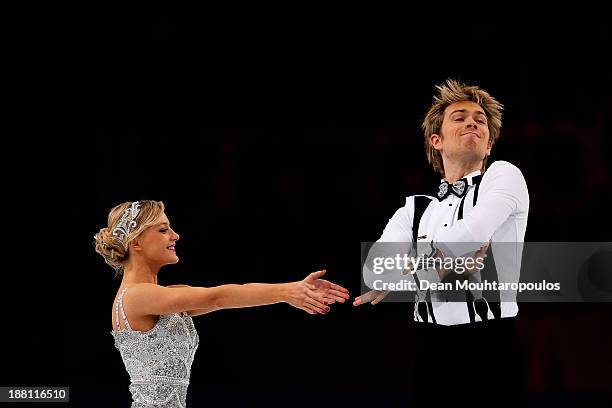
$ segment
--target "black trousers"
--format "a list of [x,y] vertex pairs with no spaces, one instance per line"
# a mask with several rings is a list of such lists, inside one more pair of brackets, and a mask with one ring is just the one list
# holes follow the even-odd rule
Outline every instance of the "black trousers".
[[511,406],[516,407],[525,402],[527,383],[527,363],[523,344],[515,328],[515,318],[507,318],[482,322],[452,326],[442,326],[415,322],[416,341],[413,389],[416,402],[425,406],[437,407],[445,405],[449,406],[488,407]]

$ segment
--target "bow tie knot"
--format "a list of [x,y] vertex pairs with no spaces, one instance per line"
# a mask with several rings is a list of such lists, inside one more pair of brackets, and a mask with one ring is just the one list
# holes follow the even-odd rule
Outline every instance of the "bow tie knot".
[[467,190],[468,183],[466,178],[457,181],[452,184],[448,183],[449,182],[443,181],[439,186],[438,191],[436,195],[440,202],[441,201],[451,194],[451,193],[460,198],[464,196]]

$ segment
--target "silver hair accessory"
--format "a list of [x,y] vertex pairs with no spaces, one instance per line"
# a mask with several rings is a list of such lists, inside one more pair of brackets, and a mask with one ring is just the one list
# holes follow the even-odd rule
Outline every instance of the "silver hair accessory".
[[140,204],[138,201],[134,201],[131,206],[125,210],[123,215],[120,221],[116,227],[112,231],[113,236],[117,237],[120,242],[125,246],[126,244],[126,239],[129,234],[137,225],[135,220],[138,215],[140,211]]

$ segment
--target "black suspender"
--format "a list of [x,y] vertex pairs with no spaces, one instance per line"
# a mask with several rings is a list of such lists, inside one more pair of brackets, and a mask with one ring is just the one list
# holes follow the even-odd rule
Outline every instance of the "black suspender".
[[[498,276],[494,259],[491,247],[488,247],[487,256],[485,259],[484,267],[481,272],[481,277],[483,281],[498,282]],[[483,298],[486,299],[493,314],[496,319],[501,319],[500,293],[499,290],[483,290]]]
[[479,182],[478,185],[477,183],[474,190],[473,201],[473,207],[476,206],[478,195],[480,184]]
[[431,198],[424,196],[414,196],[414,210],[412,230],[413,234],[413,243],[417,243],[418,233],[418,229],[423,214],[431,202]]
[[[425,196],[414,196],[414,209],[412,229],[413,235],[413,247],[416,251],[417,246],[418,234],[421,219],[423,214],[429,205],[432,199]],[[428,314],[430,315],[434,324],[437,324],[433,311],[433,307],[431,301],[431,297],[430,290],[427,290],[425,298],[425,302],[418,302],[416,305],[419,315],[424,322],[428,322]],[[412,274],[417,286],[419,288],[419,280],[416,273]]]
[[[466,289],[465,292],[466,304],[467,306],[470,323],[476,323],[475,317],[476,311],[474,307],[474,297],[470,289]],[[458,212],[457,222],[463,218],[463,209],[465,198],[467,197],[467,193],[461,200]],[[475,199],[472,204],[475,205]],[[482,315],[481,318],[482,320]]]
[[461,220],[463,217],[463,210],[465,198],[467,197],[467,192],[466,195],[461,198],[463,199],[461,199],[458,211],[458,216],[457,220]]
[[[472,177],[472,183],[476,185],[475,186],[473,198],[473,207],[476,205],[478,194],[480,183],[482,176],[483,175],[480,175]],[[461,220],[463,217],[463,211],[465,198],[467,197],[467,192],[462,198],[459,207],[458,214],[458,218],[456,219]]]
[[[488,321],[488,310],[490,307],[495,319],[501,318],[500,295],[499,290],[483,290],[483,299],[479,299],[475,301],[473,295],[470,290],[466,290],[466,299],[470,321],[475,323],[475,313],[479,315],[482,321]],[[484,267],[480,274],[483,281],[498,282],[498,277],[492,252],[492,248],[490,246],[487,251],[487,256],[485,259]],[[473,177],[473,182],[476,183],[473,196],[473,207],[476,206],[480,184],[481,175]],[[457,220],[463,219],[463,205],[466,194],[461,201]]]

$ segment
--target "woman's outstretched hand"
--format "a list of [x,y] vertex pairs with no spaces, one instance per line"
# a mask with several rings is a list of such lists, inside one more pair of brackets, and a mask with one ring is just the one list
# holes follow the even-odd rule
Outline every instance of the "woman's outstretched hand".
[[337,301],[343,303],[350,298],[348,290],[341,286],[320,278],[326,273],[326,269],[309,274],[306,278],[301,281],[289,283],[286,299],[286,302],[295,307],[303,310],[310,314],[318,314],[316,313],[326,314],[330,310],[329,306]]

